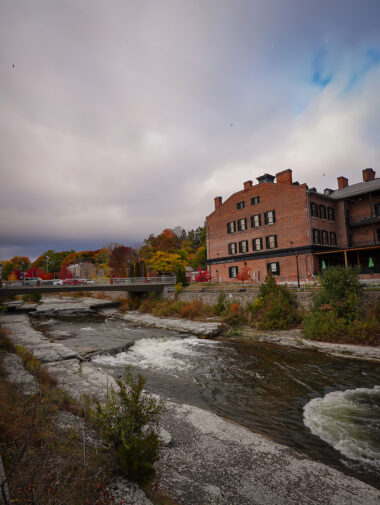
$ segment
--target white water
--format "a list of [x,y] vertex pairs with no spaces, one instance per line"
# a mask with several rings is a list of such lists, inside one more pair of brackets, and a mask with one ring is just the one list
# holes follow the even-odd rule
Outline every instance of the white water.
[[317,436],[332,446],[347,458],[364,463],[373,467],[380,468],[380,385],[373,388],[358,388],[353,390],[337,391],[327,394],[322,398],[316,398],[307,403],[304,408],[304,424]]
[[95,356],[92,361],[99,364],[114,366],[127,365],[132,365],[147,369],[166,370],[164,371],[178,372],[189,369],[199,356],[204,358],[204,349],[211,346],[218,345],[218,342],[201,340],[195,337],[178,339],[156,338],[146,338],[138,340],[127,352],[122,352],[114,356],[104,355]]

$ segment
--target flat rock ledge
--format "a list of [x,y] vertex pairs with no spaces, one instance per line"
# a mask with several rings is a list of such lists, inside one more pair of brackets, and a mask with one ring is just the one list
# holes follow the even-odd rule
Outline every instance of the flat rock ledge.
[[75,298],[69,297],[63,297],[61,298],[53,296],[51,297],[44,297],[41,303],[35,307],[35,308],[30,314],[35,317],[46,317],[69,316],[75,316],[90,315],[103,308],[110,307],[115,307],[119,305],[118,302],[110,301],[88,297]]
[[144,314],[137,311],[131,311],[123,314],[118,313],[117,317],[121,318],[136,325],[153,327],[181,332],[194,334],[198,336],[211,337],[217,336],[221,330],[221,323],[216,322],[192,321],[184,319],[168,318],[161,318],[148,314]]
[[[380,501],[380,491],[361,481],[321,463],[313,461],[285,446],[278,444],[243,427],[223,419],[212,413],[193,406],[165,401],[166,410],[161,419],[162,438],[166,438],[166,444],[161,450],[161,457],[157,464],[157,486],[182,505],[378,505]],[[103,398],[114,381],[106,372],[89,363],[81,363],[78,358],[65,359],[59,358],[60,351],[56,351],[57,361],[45,361],[45,365],[62,387],[75,397],[79,397],[83,394]],[[26,315],[1,315],[0,322],[11,331],[10,338],[15,344],[20,341],[19,332],[24,345],[31,351],[41,353],[40,343],[45,337],[31,327]],[[119,486],[115,483],[115,497],[123,496],[132,505],[152,505],[140,489],[127,483]],[[61,346],[53,342],[51,346]]]
[[[343,358],[362,359],[370,361],[376,361],[380,362],[380,346],[370,346],[346,344],[323,342],[305,339],[302,330],[298,329],[294,329],[287,331],[280,331],[267,333],[249,328],[245,328],[242,333],[242,342],[247,338],[253,338],[262,341],[302,349],[314,350],[338,357]],[[238,336],[237,340],[241,340]]]

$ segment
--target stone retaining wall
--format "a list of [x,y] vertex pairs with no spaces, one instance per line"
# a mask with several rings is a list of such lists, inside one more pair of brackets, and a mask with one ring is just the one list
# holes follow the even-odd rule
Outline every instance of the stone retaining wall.
[[[204,303],[212,305],[216,304],[220,294],[224,293],[228,300],[235,300],[244,306],[248,302],[252,302],[259,294],[259,287],[247,287],[240,290],[216,289],[212,289],[204,288],[204,291],[200,290],[184,290],[178,294],[178,300],[189,302],[193,300],[199,300]],[[297,298],[298,306],[302,308],[308,309],[311,304],[314,291],[305,291],[293,291]],[[364,303],[369,304],[380,303],[380,291],[366,291],[364,294]],[[173,298],[175,294],[163,295],[167,298]]]

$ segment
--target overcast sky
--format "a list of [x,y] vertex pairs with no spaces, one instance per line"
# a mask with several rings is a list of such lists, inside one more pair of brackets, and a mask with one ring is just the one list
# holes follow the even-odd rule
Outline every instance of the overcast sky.
[[0,0],[0,207],[1,219],[0,260],[19,254],[35,257],[48,248],[59,250],[97,248],[111,241],[134,245],[152,233],[180,225],[188,229],[203,225],[205,217],[214,209],[213,197],[219,195],[225,198],[242,187],[243,181],[291,168],[294,179],[322,189],[337,186],[336,177],[344,174],[352,184],[362,180],[361,170],[370,166],[380,174],[380,0]]

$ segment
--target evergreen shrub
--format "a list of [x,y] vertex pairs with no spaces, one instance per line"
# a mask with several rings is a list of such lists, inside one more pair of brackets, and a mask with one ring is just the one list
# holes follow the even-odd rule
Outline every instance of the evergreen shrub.
[[301,318],[298,310],[295,296],[291,294],[286,285],[278,285],[270,272],[264,282],[260,287],[259,293],[259,297],[255,299],[253,303],[247,303],[246,310],[248,317],[248,321],[250,325],[259,329],[277,330],[278,329],[288,329],[295,326],[299,323]]
[[159,416],[163,409],[163,405],[151,396],[142,391],[145,384],[145,378],[139,374],[136,380],[130,368],[127,368],[123,379],[116,379],[118,389],[111,388],[105,403],[95,400],[96,410],[96,423],[109,447],[116,453],[121,469],[128,478],[143,485],[148,483],[155,475],[154,463],[158,460],[160,443],[157,432]]

